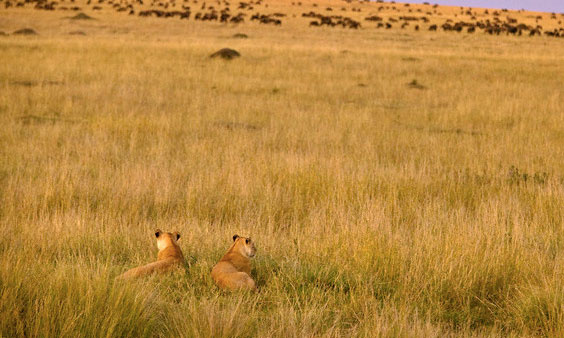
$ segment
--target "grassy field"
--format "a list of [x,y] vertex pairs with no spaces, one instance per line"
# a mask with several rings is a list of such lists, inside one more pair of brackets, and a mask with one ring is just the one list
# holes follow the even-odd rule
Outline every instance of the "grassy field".
[[[27,26],[38,30],[38,37],[0,36],[0,336],[75,337],[79,336],[248,337],[380,336],[417,337],[474,336],[562,336],[564,332],[564,46],[561,39],[393,30],[312,28],[294,22],[275,27],[246,23],[238,26],[123,16],[108,12],[90,13],[97,21],[73,22],[63,18],[69,13],[12,9],[0,11],[0,30],[10,32]],[[229,246],[234,233],[254,238],[258,250],[252,273],[261,291],[257,294],[221,292],[212,282],[209,271]],[[157,251],[153,228],[182,233],[179,243],[189,263],[184,271],[123,283],[113,279],[128,269],[155,260]],[[209,59],[208,55],[222,47],[235,48],[243,57],[232,61]],[[247,33],[248,39],[232,39],[234,33]],[[74,30],[84,31],[87,36],[68,36]]]

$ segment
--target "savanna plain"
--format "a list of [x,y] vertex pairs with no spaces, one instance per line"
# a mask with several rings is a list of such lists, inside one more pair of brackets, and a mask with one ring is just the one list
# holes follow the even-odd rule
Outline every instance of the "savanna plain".
[[[106,9],[92,12],[86,4],[79,4],[92,20],[69,20],[76,13],[11,7],[0,9],[0,30],[9,33],[28,26],[39,35],[0,35],[0,336],[69,337],[328,337],[563,336],[564,328],[564,39],[545,36],[472,34],[409,28],[378,29],[363,20],[361,28],[310,27],[300,13],[328,8],[361,8],[353,13],[360,19],[382,3],[305,2],[299,7],[283,1],[262,1],[259,11],[288,13],[279,26],[248,21],[237,24],[126,15]],[[233,234],[251,237],[258,246],[252,272],[260,292],[223,292],[214,285],[209,271],[231,244]],[[181,232],[179,243],[188,261],[181,271],[124,282],[114,278],[128,269],[156,260],[155,228]],[[210,59],[210,54],[225,46],[240,51],[241,57],[232,60]],[[517,12],[508,15],[525,20],[544,14]],[[442,7],[444,18],[460,10]]]

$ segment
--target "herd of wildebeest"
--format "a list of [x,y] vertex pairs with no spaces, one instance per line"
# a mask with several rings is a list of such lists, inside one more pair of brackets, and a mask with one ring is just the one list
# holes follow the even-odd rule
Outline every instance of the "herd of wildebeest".
[[[552,13],[546,18],[540,15],[532,18],[536,24],[525,24],[510,16],[508,10],[482,10],[460,7],[460,12],[453,16],[466,19],[462,20],[445,19],[441,24],[431,23],[430,17],[439,17],[443,14],[437,10],[439,6],[425,3],[426,8],[411,9],[409,4],[398,5],[394,2],[388,3],[379,0],[374,1],[367,14],[358,19],[363,9],[359,7],[320,8],[315,4],[308,4],[316,10],[303,11],[301,18],[307,19],[310,27],[339,27],[353,29],[358,29],[364,27],[388,29],[397,28],[404,29],[436,31],[440,30],[447,31],[474,33],[479,30],[491,35],[509,34],[520,36],[525,34],[530,36],[541,35],[556,37],[564,37],[564,27],[562,23],[564,13],[560,14]],[[75,0],[0,0],[0,7],[32,7],[38,10],[60,10],[81,11],[85,9],[96,11],[104,8],[142,17],[174,18],[236,24],[248,21],[281,26],[288,15],[280,12],[264,13],[270,9],[265,0],[232,3],[228,0],[177,0],[150,0],[85,0],[82,6],[78,5]],[[382,12],[408,12],[410,15],[381,16],[376,13]],[[560,28],[543,29],[542,23],[543,19],[554,20],[552,25]],[[355,12],[357,20],[347,16],[345,12]],[[291,6],[307,7],[300,2],[291,2]],[[342,0],[350,5],[354,0]],[[359,4],[369,2],[365,0],[359,0]]]

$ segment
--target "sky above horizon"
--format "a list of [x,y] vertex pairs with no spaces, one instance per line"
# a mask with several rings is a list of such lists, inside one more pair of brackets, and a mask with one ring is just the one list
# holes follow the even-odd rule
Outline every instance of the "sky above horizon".
[[497,8],[501,9],[504,8],[517,10],[522,9],[533,11],[564,13],[564,0],[420,0],[398,0],[398,2],[403,2],[418,3],[429,2],[430,4],[434,4],[454,6],[472,7],[485,8]]

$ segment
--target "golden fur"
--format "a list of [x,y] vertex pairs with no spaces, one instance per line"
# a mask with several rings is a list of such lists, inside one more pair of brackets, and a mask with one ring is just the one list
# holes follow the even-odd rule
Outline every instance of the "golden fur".
[[155,234],[159,251],[157,257],[157,261],[146,265],[131,269],[119,276],[118,278],[123,279],[134,278],[143,276],[158,272],[165,272],[181,266],[185,261],[184,257],[180,248],[177,244],[177,240],[180,238],[180,234],[177,232],[172,233],[168,232],[163,232],[159,229],[155,229]]
[[234,235],[233,238],[234,242],[227,252],[213,268],[211,274],[214,281],[220,288],[232,290],[243,289],[247,289],[256,291],[255,281],[251,278],[250,273],[251,269],[250,258],[254,257],[256,252],[255,246],[251,239]]

